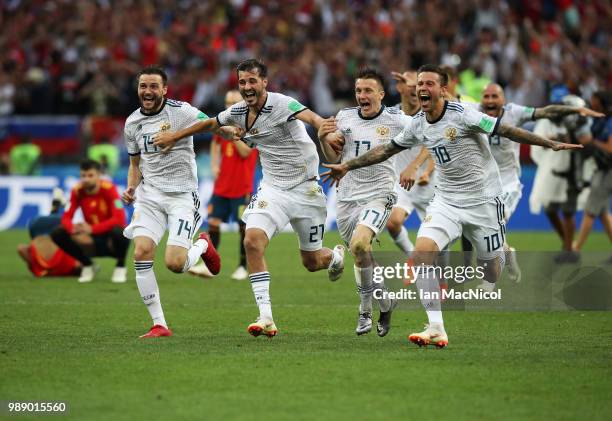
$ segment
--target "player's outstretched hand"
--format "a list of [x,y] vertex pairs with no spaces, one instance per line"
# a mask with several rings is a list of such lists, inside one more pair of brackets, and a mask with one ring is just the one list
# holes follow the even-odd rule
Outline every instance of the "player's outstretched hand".
[[593,110],[585,107],[581,107],[578,112],[581,116],[598,118],[605,117],[605,114]]
[[161,148],[161,153],[165,153],[169,152],[178,140],[174,138],[174,132],[165,131],[156,134],[153,139],[153,142],[156,147]]
[[409,165],[405,170],[401,172],[400,177],[400,185],[406,190],[410,190],[416,181],[416,177],[417,169],[413,165]]
[[326,119],[323,119],[323,121],[319,127],[318,132],[317,134],[319,139],[321,139],[327,135],[335,132],[337,129],[335,117],[334,118],[333,116]]
[[128,187],[122,194],[122,200],[128,205],[133,203],[135,199],[135,188],[133,187]]
[[584,145],[578,144],[574,144],[558,142],[555,142],[551,148],[552,150],[556,151],[565,150],[569,150],[582,149]]
[[323,166],[330,169],[330,170],[321,174],[323,183],[330,181],[330,187],[333,187],[335,183],[335,185],[339,185],[340,180],[346,175],[348,171],[348,167],[344,164],[340,163],[341,164],[323,164]]
[[224,138],[228,140],[235,141],[239,141],[247,132],[243,129],[238,127],[230,126],[223,126],[218,129],[217,133]]

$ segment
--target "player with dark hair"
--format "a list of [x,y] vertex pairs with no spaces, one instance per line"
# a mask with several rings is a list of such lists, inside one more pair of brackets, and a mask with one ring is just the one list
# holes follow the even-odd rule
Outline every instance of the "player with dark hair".
[[[372,327],[372,299],[375,291],[386,291],[385,282],[374,282],[373,277],[374,266],[371,243],[385,226],[397,199],[395,191],[396,175],[393,159],[367,168],[362,168],[349,173],[337,189],[337,222],[340,235],[349,248],[355,259],[354,273],[360,300],[357,325],[355,332],[358,336],[370,332]],[[399,134],[410,118],[396,108],[385,107],[382,103],[385,93],[383,76],[374,69],[367,68],[360,71],[356,77],[354,90],[357,107],[345,108],[339,111],[334,120],[326,120],[319,129],[318,133],[325,159],[331,163],[344,162],[367,153],[370,149],[390,142],[392,138]],[[394,302],[386,298],[378,298],[380,311],[377,327],[377,334],[382,337],[388,333]],[[342,145],[340,149],[335,146]]]
[[[271,338],[277,334],[277,328],[273,320],[269,290],[270,276],[265,258],[265,252],[271,239],[290,222],[298,236],[302,263],[309,271],[328,270],[330,280],[336,280],[341,276],[344,266],[343,258],[344,248],[338,245],[334,250],[322,247],[326,216],[326,197],[317,181],[319,160],[315,144],[307,133],[304,123],[309,124],[318,130],[324,119],[294,99],[282,94],[267,91],[267,69],[264,63],[253,58],[240,63],[236,68],[240,94],[244,100],[221,112],[216,118],[217,126],[228,125],[236,126],[246,131],[243,139],[248,146],[257,148],[263,170],[263,180],[243,215],[243,219],[246,224],[245,245],[249,276],[254,296],[259,309],[259,318],[246,329],[253,336],[265,335]],[[172,147],[178,138],[188,136],[203,130],[206,124],[201,122],[174,133],[166,133],[156,137],[155,144],[167,148]]]
[[[484,268],[485,278],[493,287],[503,269],[505,226],[503,216],[502,188],[498,169],[490,150],[487,137],[496,133],[518,142],[544,146],[557,150],[582,147],[548,140],[521,129],[503,124],[499,120],[457,103],[444,100],[448,75],[436,65],[424,65],[418,71],[417,92],[422,109],[391,142],[375,147],[367,153],[343,163],[325,165],[330,168],[323,180],[332,179],[337,183],[350,171],[382,162],[403,150],[422,144],[426,146],[436,162],[436,194],[427,209],[427,215],[420,227],[413,254],[414,264],[425,268],[417,274],[416,283],[422,303],[426,310],[429,322],[424,332],[410,334],[409,340],[421,346],[431,344],[441,347],[448,345],[448,338],[444,328],[440,300],[440,287],[432,266],[440,251],[464,232],[475,246],[480,264]],[[411,187],[403,173],[400,182],[405,188]]]
[[[80,181],[72,190],[69,204],[61,219],[61,226],[55,229],[51,234],[52,239],[58,247],[81,263],[83,267],[78,281],[83,283],[92,281],[97,269],[91,258],[75,240],[73,236],[81,235],[90,236],[94,244],[94,249],[90,256],[113,256],[116,260],[116,266],[111,279],[114,283],[121,283],[126,282],[125,259],[130,242],[123,236],[122,231],[126,224],[126,214],[115,185],[110,181],[101,178],[101,167],[97,161],[88,159],[81,162],[80,167]],[[85,221],[78,223],[73,223],[73,216],[80,207]]]
[[201,111],[187,103],[166,98],[168,88],[166,75],[162,68],[148,67],[139,72],[137,91],[141,106],[128,117],[125,124],[124,134],[130,161],[128,172],[127,188],[121,196],[126,203],[136,202],[132,220],[124,232],[125,236],[134,240],[134,262],[138,289],[153,321],[153,327],[142,338],[171,336],[172,332],[168,328],[161,305],[158,286],[153,267],[155,252],[166,231],[169,231],[164,258],[166,267],[176,273],[187,272],[201,257],[213,274],[218,274],[221,264],[220,258],[206,233],[201,233],[198,240],[191,242],[201,222],[199,211],[198,182],[192,136],[181,136],[173,149],[161,148],[154,144],[155,135],[164,131],[184,129],[199,121],[204,122],[203,130],[216,131],[230,138],[239,139],[235,128],[220,128]]
[[[477,107],[482,112],[499,119],[506,124],[519,127],[529,121],[546,118],[556,120],[566,115],[577,114],[596,117],[602,115],[587,108],[555,104],[537,108],[506,102],[503,88],[495,83],[489,83],[482,92],[481,102]],[[522,185],[520,181],[521,167],[519,159],[520,145],[496,133],[488,138],[491,151],[500,171],[504,200],[504,217],[506,225],[514,212],[522,196]],[[512,247],[507,247],[506,262],[509,278],[516,282],[520,281],[521,273]]]
[[[257,157],[257,151],[252,149],[243,142],[233,142],[215,134],[212,141],[210,151],[212,172],[215,179],[213,194],[208,206],[208,233],[215,248],[219,247],[221,236],[221,224],[231,220],[238,223],[240,235],[239,252],[240,260],[238,266],[231,276],[234,279],[239,280],[248,279],[248,274],[246,267],[246,254],[244,246],[244,241],[246,226],[240,216],[250,201],[253,190],[253,182]],[[241,101],[241,95],[236,89],[226,92],[225,102],[227,108]],[[211,277],[212,275],[206,265],[202,263],[189,269],[189,273],[204,277]]]

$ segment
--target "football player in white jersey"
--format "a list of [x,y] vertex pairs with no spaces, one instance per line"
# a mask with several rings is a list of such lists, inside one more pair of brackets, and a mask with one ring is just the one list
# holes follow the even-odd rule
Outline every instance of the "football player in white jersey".
[[[372,327],[372,299],[374,290],[378,291],[380,314],[377,326],[377,334],[382,337],[386,335],[390,328],[390,318],[395,303],[379,294],[386,290],[384,282],[373,282],[373,274],[372,241],[385,226],[397,197],[394,188],[397,181],[393,159],[367,168],[363,168],[349,173],[337,188],[337,225],[342,238],[349,247],[355,259],[354,273],[360,300],[356,335],[368,334]],[[386,143],[399,134],[410,118],[396,108],[385,107],[382,103],[385,94],[383,76],[376,70],[367,68],[360,71],[355,80],[355,98],[358,106],[343,109],[339,111],[334,121],[326,121],[319,129],[319,137],[325,158],[331,163],[344,162],[364,154],[371,149]],[[339,143],[343,145],[342,150],[337,152],[334,146]]]
[[[422,109],[392,142],[378,146],[367,153],[344,163],[324,165],[331,169],[324,175],[324,181],[331,178],[339,182],[349,171],[381,162],[405,149],[421,144],[426,146],[436,161],[436,195],[427,209],[427,215],[419,230],[413,256],[415,265],[423,268],[417,275],[416,283],[422,303],[426,310],[429,323],[424,331],[409,335],[409,340],[421,346],[431,344],[441,348],[448,344],[448,338],[444,328],[440,300],[440,288],[432,265],[439,252],[464,232],[475,247],[480,265],[484,269],[485,279],[491,283],[497,282],[504,264],[504,252],[503,248],[505,232],[501,183],[498,169],[492,156],[486,135],[498,134],[518,142],[539,145],[557,150],[581,148],[581,146],[555,142],[538,136],[516,127],[500,124],[499,120],[457,103],[444,100],[445,89],[448,82],[448,75],[436,65],[424,65],[418,71],[417,92]],[[403,173],[400,182],[407,188],[408,184]]]
[[[135,210],[131,221],[124,231],[126,237],[134,240],[134,259],[137,287],[153,321],[153,327],[141,338],[171,336],[172,332],[168,328],[161,305],[158,286],[153,268],[155,250],[167,229],[169,233],[165,254],[165,263],[168,269],[177,273],[185,272],[199,261],[200,255],[212,272],[217,274],[220,269],[220,258],[206,234],[201,234],[196,242],[192,244],[192,239],[200,223],[197,174],[192,137],[183,138],[173,150],[164,152],[153,143],[154,136],[161,131],[184,128],[199,120],[209,120],[207,130],[218,129],[205,114],[187,103],[167,99],[167,76],[162,68],[148,67],[139,72],[137,89],[141,106],[128,117],[125,124],[124,134],[130,161],[127,186],[121,197],[128,204],[135,202]],[[220,134],[238,139],[239,131],[235,128],[219,129]]]
[[[289,223],[298,235],[302,263],[310,272],[328,268],[330,280],[336,281],[341,275],[344,267],[344,246],[337,246],[332,250],[322,246],[326,215],[326,197],[318,182],[319,160],[315,144],[306,132],[304,122],[318,129],[324,119],[291,97],[267,91],[267,67],[259,60],[249,59],[240,63],[237,67],[239,90],[243,100],[222,112],[216,118],[216,127],[228,125],[239,127],[247,132],[242,139],[250,146],[258,149],[263,170],[263,179],[260,186],[243,215],[246,231],[244,242],[251,285],[260,314],[256,321],[248,326],[247,331],[254,336],[264,335],[271,338],[277,334],[277,328],[273,320],[269,291],[270,277],[264,255],[270,240]],[[194,134],[206,127],[206,123],[200,122],[184,130],[159,136],[155,143],[170,148],[177,138]]]
[[[519,127],[528,121],[545,118],[555,120],[571,114],[579,114],[585,117],[599,117],[601,114],[588,108],[554,104],[539,108],[535,108],[511,103],[506,103],[503,88],[495,83],[489,83],[483,91],[479,110],[492,117],[498,118],[505,124]],[[519,157],[520,148],[519,144],[499,135],[498,133],[489,137],[489,142],[493,156],[499,168],[504,196],[504,217],[506,224],[514,212],[522,195],[522,185],[520,181],[521,169]],[[510,252],[506,254],[506,261],[508,265],[510,279],[516,282],[520,281],[521,273],[517,263],[514,248],[509,247]]]
[[[415,248],[409,237],[403,223],[415,209],[420,220],[424,218],[427,205],[433,198],[433,171],[435,167],[434,162],[425,147],[404,150],[395,157],[395,164],[398,180],[395,191],[399,197],[394,207],[387,223],[387,228],[396,245],[407,255]],[[397,82],[397,89],[401,97],[401,102],[400,106],[403,113],[410,116],[416,115],[421,108],[416,93],[417,71],[407,71],[401,74],[396,72],[391,73]],[[409,191],[399,185],[399,176],[409,166],[413,171],[414,185]],[[425,160],[424,166],[416,164],[421,152]]]

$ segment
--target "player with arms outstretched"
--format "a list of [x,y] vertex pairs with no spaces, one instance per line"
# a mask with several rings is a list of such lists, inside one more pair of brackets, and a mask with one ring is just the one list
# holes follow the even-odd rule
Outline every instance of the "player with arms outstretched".
[[[489,83],[483,91],[479,111],[498,119],[504,124],[519,127],[529,121],[545,118],[550,119],[558,119],[566,115],[577,114],[587,117],[599,117],[603,115],[587,108],[555,104],[537,108],[506,102],[503,88],[495,83]],[[514,212],[522,196],[522,185],[520,181],[521,169],[519,157],[520,149],[520,144],[513,141],[497,133],[488,137],[492,154],[499,168],[503,190],[504,212],[504,217],[506,224]],[[521,273],[516,258],[514,248],[508,246],[509,253],[506,254],[506,261],[508,265],[508,272],[510,279],[516,282],[520,281]]]
[[[136,273],[136,281],[142,298],[153,320],[153,327],[143,337],[171,336],[172,332],[168,328],[161,305],[158,286],[153,267],[155,251],[165,232],[169,232],[165,253],[165,265],[174,273],[183,273],[198,262],[200,255],[212,273],[217,274],[220,269],[220,258],[206,233],[202,233],[196,243],[191,242],[200,222],[197,174],[192,136],[181,138],[171,150],[158,147],[153,142],[154,136],[160,132],[185,128],[200,120],[206,123],[201,130],[214,131],[218,129],[214,121],[188,103],[166,99],[168,77],[162,68],[147,67],[138,74],[138,94],[141,106],[128,117],[125,124],[124,134],[130,161],[128,172],[127,188],[121,196],[126,203],[135,202],[135,208],[131,223],[124,229],[124,235],[134,240],[134,262]],[[229,137],[238,134],[235,129],[229,127],[219,131]]]
[[[440,287],[431,266],[439,252],[461,235],[462,231],[475,246],[480,265],[484,267],[485,279],[493,284],[499,278],[504,264],[504,249],[505,226],[503,216],[502,188],[499,173],[488,144],[487,136],[499,134],[517,142],[539,145],[557,150],[578,148],[582,146],[561,143],[548,140],[516,127],[500,124],[499,120],[457,103],[443,100],[449,76],[436,65],[424,65],[418,71],[417,92],[422,109],[392,142],[376,147],[366,154],[344,163],[327,165],[330,169],[324,179],[332,178],[338,181],[349,171],[381,162],[405,149],[422,144],[426,146],[436,162],[437,181],[435,198],[427,208],[427,215],[419,230],[413,254],[414,264],[426,268],[417,275],[416,283],[430,322],[424,331],[409,335],[409,340],[421,346],[431,344],[441,347],[448,345],[448,338],[444,328],[440,300]],[[400,182],[408,186],[403,172]]]
[[[256,59],[247,59],[237,66],[237,74],[242,101],[220,113],[216,118],[217,126],[229,125],[236,126],[246,131],[243,140],[251,147],[257,148],[263,170],[263,179],[260,186],[243,215],[243,219],[246,224],[245,247],[250,281],[260,314],[256,321],[248,326],[248,332],[254,336],[265,335],[271,338],[278,333],[273,319],[269,292],[270,276],[264,256],[269,241],[289,222],[298,236],[302,263],[310,272],[328,268],[330,280],[335,280],[340,277],[344,267],[344,248],[338,245],[334,250],[322,247],[326,216],[326,198],[317,181],[319,161],[315,145],[308,135],[303,123],[307,123],[318,129],[324,119],[291,97],[267,91],[267,67]],[[172,147],[177,138],[196,133],[204,128],[205,123],[197,123],[187,129],[158,136],[155,143],[164,147]]]

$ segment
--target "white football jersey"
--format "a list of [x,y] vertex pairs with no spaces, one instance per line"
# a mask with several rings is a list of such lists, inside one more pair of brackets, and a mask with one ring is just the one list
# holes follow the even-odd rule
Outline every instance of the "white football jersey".
[[402,132],[392,140],[398,147],[409,148],[422,144],[426,146],[435,161],[436,169],[435,194],[457,207],[471,207],[490,201],[502,194],[500,175],[489,146],[487,136],[495,134],[498,120],[469,107],[465,107],[459,103],[446,101],[441,116],[434,122],[427,121],[425,113],[421,111],[413,118]]
[[[375,116],[367,118],[362,116],[359,107],[346,108],[339,111],[336,117],[338,130],[344,135],[345,142],[342,154],[342,162],[348,161],[366,153],[370,150],[382,144],[388,143],[403,130],[404,126],[412,119],[399,110],[382,106],[380,112]],[[354,201],[385,196],[394,191],[394,184],[397,179],[394,166],[394,158],[374,165],[350,171],[340,182],[337,191],[338,201]]]
[[[520,178],[521,170],[519,157],[520,151],[520,144],[504,137],[494,134],[489,137],[489,142],[493,156],[498,165],[502,181],[504,184],[512,181],[517,178]],[[518,127],[534,119],[535,108],[510,103],[506,103],[502,109],[502,113],[498,119],[504,124],[511,126]]]
[[166,98],[162,107],[159,112],[150,115],[143,113],[141,109],[136,110],[127,118],[124,129],[124,135],[128,153],[133,156],[140,155],[140,162],[139,167],[143,177],[143,182],[151,185],[164,192],[186,192],[198,190],[197,170],[192,136],[179,140],[168,153],[161,153],[159,148],[153,144],[153,137],[160,132],[168,130],[177,131],[191,126],[199,120],[209,118],[204,113],[187,103]]
[[282,190],[288,190],[310,179],[318,179],[319,158],[316,147],[312,140],[307,133],[304,123],[294,117],[307,108],[294,99],[279,93],[267,92],[267,99],[251,127],[247,127],[248,108],[244,100],[238,103],[220,113],[217,117],[219,125],[229,125],[241,127],[247,131],[244,140],[250,147],[254,147],[258,149],[263,172],[263,180],[267,183]]

